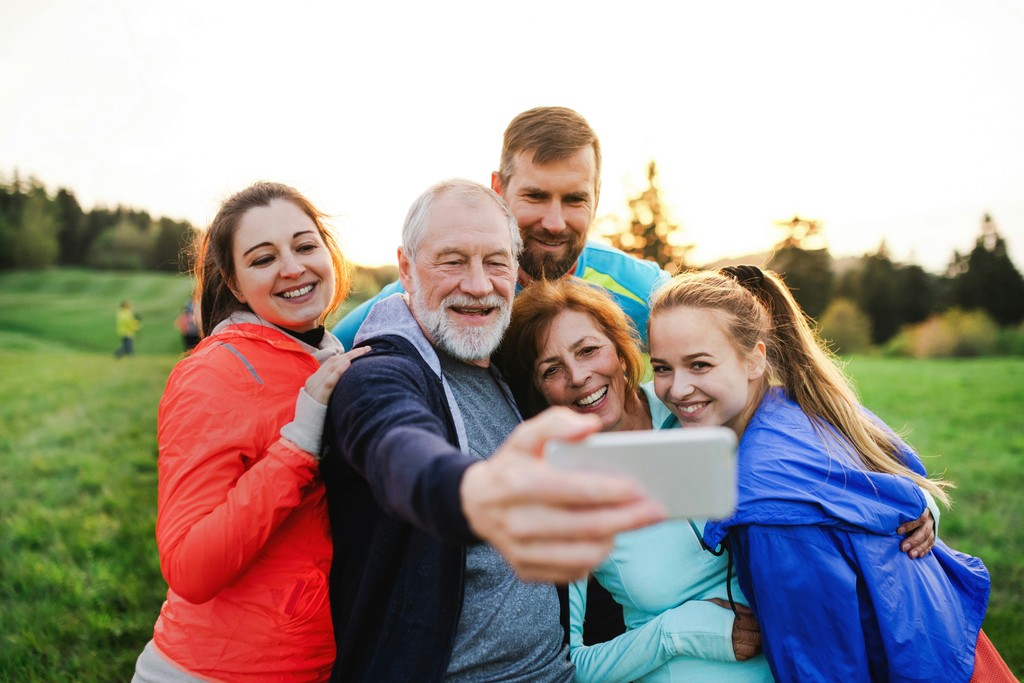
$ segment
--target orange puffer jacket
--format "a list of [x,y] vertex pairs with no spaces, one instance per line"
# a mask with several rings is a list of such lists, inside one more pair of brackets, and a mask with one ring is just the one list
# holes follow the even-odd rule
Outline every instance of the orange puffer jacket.
[[[327,681],[335,655],[328,596],[328,581],[332,551],[323,485],[315,459],[278,434],[282,426],[293,419],[298,391],[319,365],[308,347],[270,325],[234,324],[206,339],[171,372],[158,412],[159,496],[156,534],[162,570],[170,589],[154,630],[154,645],[168,659],[197,677],[219,681]],[[323,345],[337,341],[328,334]]]

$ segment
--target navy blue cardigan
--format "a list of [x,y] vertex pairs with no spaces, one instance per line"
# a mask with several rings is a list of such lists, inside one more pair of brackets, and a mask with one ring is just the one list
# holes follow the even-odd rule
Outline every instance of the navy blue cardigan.
[[476,541],[461,510],[459,488],[465,469],[476,460],[460,451],[455,427],[441,381],[407,339],[388,334],[362,344],[372,346],[372,352],[355,360],[339,381],[330,401],[325,437],[328,449],[320,468],[326,487],[335,556],[330,577],[330,598],[337,650],[331,681],[441,681],[449,662],[462,600],[465,544]]

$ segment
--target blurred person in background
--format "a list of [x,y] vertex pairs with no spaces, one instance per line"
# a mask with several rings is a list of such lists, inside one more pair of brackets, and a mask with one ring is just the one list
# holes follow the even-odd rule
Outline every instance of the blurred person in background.
[[175,326],[182,337],[183,351],[187,353],[194,349],[200,340],[199,323],[197,311],[196,311],[194,302],[191,298],[185,305],[175,321]]
[[114,353],[115,358],[132,355],[134,351],[134,339],[141,326],[141,321],[139,316],[134,310],[129,300],[123,300],[120,305],[116,314],[115,320],[116,332],[121,341],[121,345]]

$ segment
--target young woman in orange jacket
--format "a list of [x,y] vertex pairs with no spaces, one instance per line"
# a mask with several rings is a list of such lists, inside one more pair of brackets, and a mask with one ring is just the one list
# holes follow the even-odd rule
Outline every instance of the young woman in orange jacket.
[[328,598],[328,582],[332,553],[319,461],[326,404],[337,380],[362,349],[347,353],[323,326],[324,318],[347,296],[348,267],[316,208],[292,187],[260,182],[226,199],[208,230],[197,241],[195,266],[203,341],[173,369],[158,410],[159,492],[156,535],[162,571],[169,588],[151,640],[139,657],[133,681],[325,681],[334,661],[334,643]]

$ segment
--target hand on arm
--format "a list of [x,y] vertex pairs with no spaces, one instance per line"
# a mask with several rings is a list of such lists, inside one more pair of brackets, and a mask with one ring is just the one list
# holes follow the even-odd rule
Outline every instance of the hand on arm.
[[361,347],[345,353],[339,353],[326,358],[317,370],[311,374],[300,391],[296,401],[295,414],[292,422],[285,424],[281,429],[281,435],[318,460],[322,449],[322,438],[328,402],[336,384],[344,372],[350,367],[351,361],[369,351],[369,347]]
[[935,544],[935,526],[931,511],[927,507],[919,519],[902,524],[897,530],[897,534],[905,537],[901,543],[900,547],[910,558],[915,559],[923,557],[929,553]]
[[551,439],[579,440],[601,428],[598,420],[560,407],[550,409],[517,427],[493,457],[467,468],[460,487],[462,508],[470,527],[477,536],[495,546],[524,580],[566,582],[582,578],[608,554],[615,534],[661,521],[666,517],[661,504],[644,496],[640,486],[627,478],[604,473],[555,471],[549,468],[543,458],[544,445]]
[[[734,655],[737,661],[744,661],[752,658],[761,652],[762,646],[760,628],[750,608],[740,604],[735,604],[735,616],[732,629],[732,642]],[[719,598],[712,598],[707,601],[733,612],[733,607],[726,601]]]
[[318,370],[311,374],[305,383],[304,390],[318,403],[326,405],[338,381],[342,375],[350,366],[352,361],[370,351],[370,347],[358,347],[347,352],[340,352],[325,359],[321,364]]

